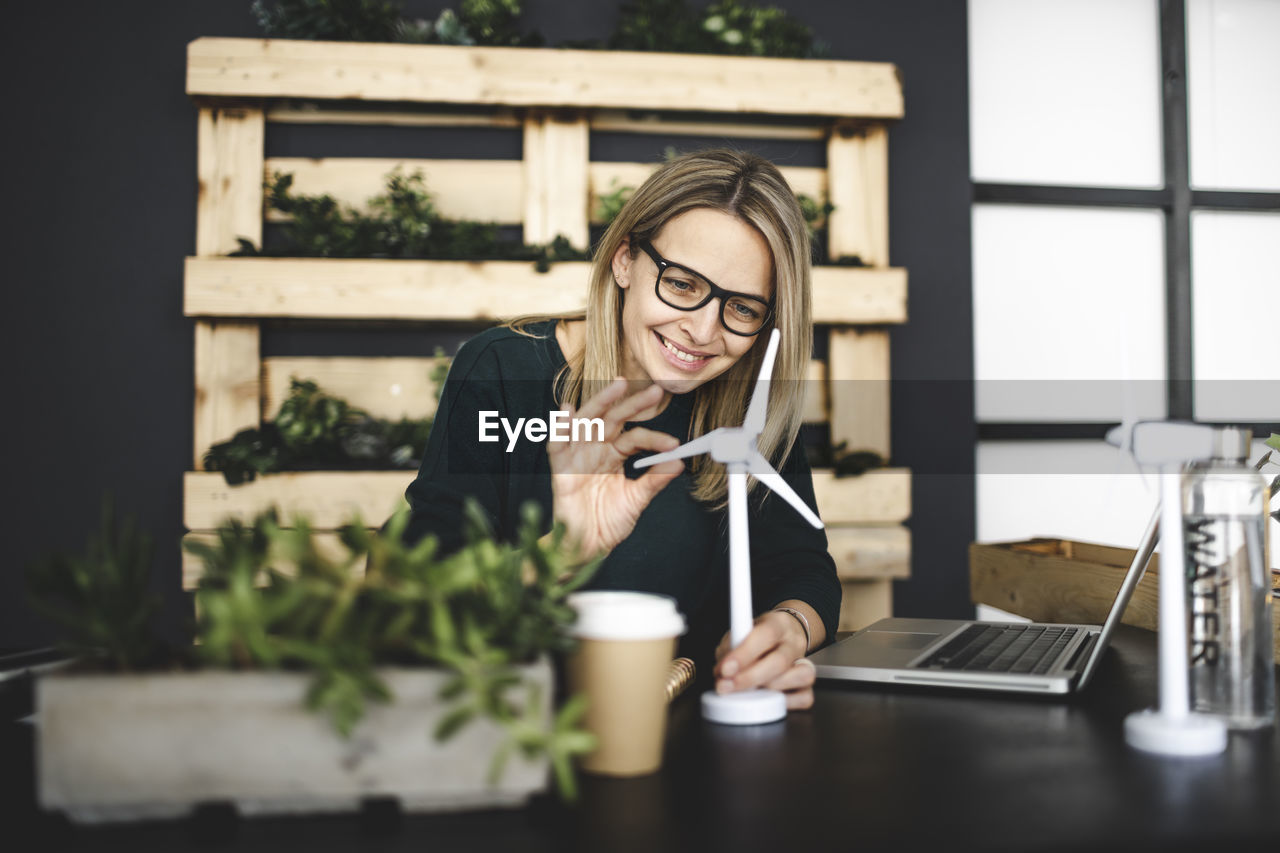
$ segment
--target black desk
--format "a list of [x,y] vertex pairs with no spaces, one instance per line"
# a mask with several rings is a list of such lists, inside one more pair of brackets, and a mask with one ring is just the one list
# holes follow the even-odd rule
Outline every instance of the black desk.
[[[742,729],[705,724],[695,696],[682,697],[674,706],[663,772],[632,781],[585,777],[582,803],[572,810],[546,799],[519,811],[379,819],[377,815],[241,820],[217,812],[189,821],[84,830],[36,813],[32,804],[30,729],[9,724],[1,742],[9,768],[5,804],[17,814],[0,823],[0,839],[24,838],[8,850],[166,851],[191,847],[236,850],[505,850],[723,850],[746,851],[871,850],[1280,850],[1280,749],[1272,735],[1233,736],[1227,754],[1209,759],[1162,759],[1132,751],[1123,742],[1123,717],[1156,701],[1155,635],[1125,626],[1085,695],[1065,700],[822,684],[815,709],[770,726]],[[15,837],[15,818],[30,829]]]

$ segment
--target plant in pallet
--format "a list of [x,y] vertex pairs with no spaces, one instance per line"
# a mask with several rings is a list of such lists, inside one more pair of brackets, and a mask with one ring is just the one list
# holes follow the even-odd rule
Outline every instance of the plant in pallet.
[[814,42],[810,29],[778,8],[733,0],[719,0],[700,10],[692,8],[683,0],[632,0],[623,4],[619,23],[608,44],[611,49],[803,58],[826,55],[826,48]]
[[538,33],[522,33],[518,23],[523,10],[521,0],[462,0],[457,11],[445,8],[435,20],[420,19],[409,20],[402,17],[403,5],[399,0],[277,0],[270,4],[263,0],[255,0],[250,9],[259,25],[268,37],[345,41],[435,43],[459,45],[538,46],[544,42]]
[[408,547],[401,541],[408,512],[394,516],[383,531],[366,530],[357,519],[340,531],[341,555],[322,554],[306,521],[282,528],[273,510],[247,524],[232,519],[218,528],[212,542],[189,542],[184,546],[201,560],[205,569],[198,588],[197,644],[175,650],[152,629],[158,605],[149,591],[151,544],[130,519],[119,524],[109,509],[104,513],[101,538],[93,540],[82,558],[57,557],[33,567],[27,581],[34,606],[54,619],[69,651],[81,657],[80,669],[121,672],[174,669],[297,670],[311,675],[305,705],[328,716],[339,736],[350,736],[369,703],[396,701],[377,669],[382,666],[437,667],[453,674],[439,695],[449,708],[430,736],[445,742],[477,718],[493,720],[507,735],[490,764],[490,778],[495,784],[512,754],[550,759],[561,793],[574,796],[572,758],[593,748],[594,738],[578,728],[584,701],[573,697],[551,719],[544,716],[537,686],[523,682],[516,665],[570,650],[574,641],[566,630],[575,617],[566,597],[588,579],[597,565],[571,566],[561,525],[542,541],[538,507],[525,506],[518,542],[496,542],[481,510],[472,503],[466,507],[469,543],[449,556],[438,556],[432,537]]
[[420,172],[405,176],[397,168],[387,175],[385,191],[369,200],[367,213],[342,204],[329,195],[297,195],[292,192],[293,175],[275,173],[265,187],[268,205],[290,217],[283,230],[285,247],[267,253],[240,237],[238,255],[273,255],[295,257],[380,258],[431,258],[469,260],[500,259],[533,261],[539,273],[547,271],[551,262],[586,259],[586,254],[573,248],[563,236],[546,245],[523,245],[500,240],[496,224],[444,218],[437,209]]
[[262,0],[254,0],[250,10],[266,35],[273,37],[307,39],[374,42],[390,40],[400,19],[400,4],[391,0],[276,0],[272,5]]
[[[342,399],[323,392],[314,381],[291,378],[289,396],[284,400],[274,420],[240,431],[228,441],[213,445],[204,457],[205,470],[222,472],[229,486],[254,480],[260,474],[307,468],[411,469],[417,467],[429,436],[432,420],[403,418],[398,421],[375,418]],[[448,366],[441,351],[437,349],[437,362],[431,378],[438,398]]]
[[878,453],[870,450],[849,450],[845,441],[832,445],[829,439],[818,445],[806,445],[807,458],[811,466],[817,468],[830,468],[837,478],[860,476],[867,471],[885,467],[888,461]]
[[[573,796],[572,757],[593,748],[593,739],[576,726],[584,707],[581,699],[571,699],[552,720],[542,719],[536,687],[522,683],[513,665],[568,651],[574,642],[565,629],[575,618],[566,596],[588,579],[596,564],[576,569],[567,564],[563,527],[556,527],[547,545],[539,542],[539,510],[532,504],[525,506],[519,542],[509,545],[496,542],[481,510],[472,502],[466,508],[470,544],[454,554],[439,557],[432,537],[408,547],[401,541],[408,511],[393,516],[382,533],[368,530],[356,520],[340,531],[344,554],[336,558],[321,553],[305,520],[283,529],[272,512],[259,516],[250,527],[233,521],[219,529],[215,543],[187,543],[187,549],[202,559],[206,570],[196,594],[200,615],[196,652],[202,663],[222,668],[303,668],[313,676],[306,700],[311,709],[328,714],[338,732],[349,736],[368,703],[393,700],[375,667],[382,665],[443,667],[455,674],[440,695],[453,706],[433,732],[438,740],[446,740],[476,718],[489,718],[508,733],[489,770],[495,782],[512,753],[549,757],[563,793]],[[288,576],[279,567],[292,567]]]

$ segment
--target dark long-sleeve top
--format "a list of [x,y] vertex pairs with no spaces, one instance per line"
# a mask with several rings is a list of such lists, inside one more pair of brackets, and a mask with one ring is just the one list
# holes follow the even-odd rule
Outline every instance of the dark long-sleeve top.
[[[556,409],[553,380],[565,363],[551,322],[527,327],[533,338],[504,328],[491,329],[464,343],[451,365],[419,473],[405,493],[412,511],[405,537],[413,542],[430,533],[438,538],[445,553],[464,544],[463,502],[467,496],[475,498],[488,516],[492,529],[506,541],[516,541],[524,502],[539,504],[545,533],[552,525],[552,485],[546,445],[520,436],[513,446],[497,418],[505,418],[513,426],[519,417],[548,420]],[[632,533],[609,553],[587,586],[596,589],[624,589],[658,593],[673,597],[692,623],[705,622],[702,643],[716,639],[727,624],[727,514],[692,498],[693,479],[687,469],[657,494],[640,516]],[[802,599],[822,617],[828,639],[835,636],[841,592],[824,531],[812,528],[787,504],[761,487],[750,493],[749,509],[753,603],[758,614],[787,599]],[[694,394],[674,395],[662,413],[640,425],[688,440]],[[778,471],[815,512],[816,508],[811,472],[799,441]],[[498,441],[479,441],[481,412],[493,412],[487,418]],[[627,476],[643,473],[632,468],[629,460]]]

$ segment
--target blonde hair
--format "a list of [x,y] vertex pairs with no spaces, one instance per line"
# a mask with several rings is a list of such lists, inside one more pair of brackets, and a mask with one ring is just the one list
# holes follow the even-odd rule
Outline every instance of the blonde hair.
[[[721,376],[696,388],[688,440],[720,427],[741,426],[772,326],[782,332],[770,387],[769,418],[756,446],[776,467],[791,451],[800,429],[804,379],[812,348],[810,248],[808,229],[794,193],[774,164],[754,154],[724,148],[684,154],[665,163],[632,195],[594,249],[586,312],[514,320],[507,325],[519,332],[537,319],[586,319],[585,345],[567,357],[568,363],[556,380],[556,400],[576,406],[603,390],[621,372],[624,348],[622,326],[623,291],[615,284],[611,259],[627,240],[633,258],[640,242],[654,239],[669,220],[694,208],[711,208],[735,216],[755,228],[764,238],[771,252],[774,277],[774,313],[769,325],[757,336],[750,350]],[[703,455],[691,458],[695,499],[719,506],[727,501],[727,476],[724,468]]]

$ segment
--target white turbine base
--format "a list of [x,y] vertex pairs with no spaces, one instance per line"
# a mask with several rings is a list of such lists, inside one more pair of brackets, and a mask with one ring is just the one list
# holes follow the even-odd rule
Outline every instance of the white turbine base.
[[715,723],[731,725],[755,725],[773,722],[784,719],[787,713],[785,695],[780,691],[758,688],[752,690],[723,694],[710,691],[702,695],[702,718]]
[[1206,756],[1219,754],[1226,750],[1227,742],[1227,728],[1221,720],[1193,713],[1180,716],[1165,715],[1155,708],[1130,713],[1125,720],[1125,740],[1130,746],[1145,752],[1175,756]]

